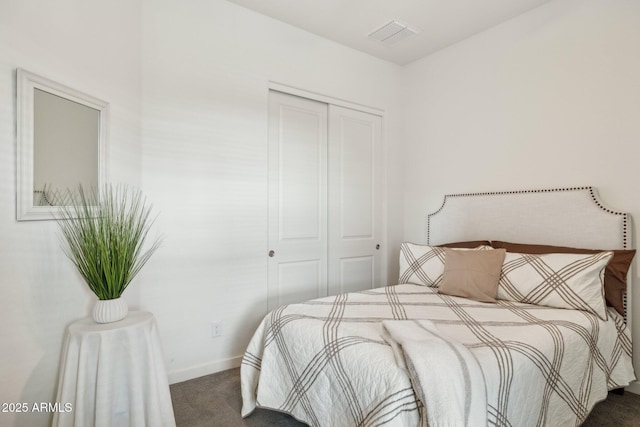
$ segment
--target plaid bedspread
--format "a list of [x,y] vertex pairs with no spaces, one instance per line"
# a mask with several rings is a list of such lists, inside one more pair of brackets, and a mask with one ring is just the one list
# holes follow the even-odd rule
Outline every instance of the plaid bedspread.
[[[416,396],[407,373],[396,360],[390,346],[383,338],[382,320],[429,319],[446,335],[467,347],[479,361],[486,381],[488,421],[490,425],[509,426],[556,426],[579,425],[597,402],[604,399],[608,390],[627,385],[635,378],[631,360],[631,337],[620,316],[610,310],[610,319],[606,322],[586,312],[501,301],[497,304],[482,303],[435,293],[432,288],[406,284],[328,297],[281,307],[268,314],[257,329],[247,349],[241,365],[242,415],[247,416],[258,406],[285,412],[312,426],[426,426],[425,408]],[[447,381],[447,372],[442,372],[443,381]]]

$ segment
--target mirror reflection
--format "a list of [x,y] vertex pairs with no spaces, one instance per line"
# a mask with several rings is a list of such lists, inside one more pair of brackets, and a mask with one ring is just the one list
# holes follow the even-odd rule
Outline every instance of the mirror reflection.
[[86,187],[98,187],[98,151],[100,111],[82,104],[63,98],[40,89],[34,89],[34,206],[51,206],[59,204],[59,197],[55,196],[64,189],[77,187],[80,182]]

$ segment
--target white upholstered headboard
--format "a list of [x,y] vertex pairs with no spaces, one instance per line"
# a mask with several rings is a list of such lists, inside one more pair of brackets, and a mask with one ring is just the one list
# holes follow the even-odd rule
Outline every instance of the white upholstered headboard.
[[[440,208],[435,212],[428,215],[427,234],[427,244],[434,245],[450,242],[473,240],[498,240],[522,243],[555,245],[583,248],[614,249],[629,249],[631,242],[630,214],[609,209],[600,200],[594,187],[576,187],[572,188],[461,194],[446,195]],[[631,297],[631,284],[629,281],[625,301],[625,305],[627,325],[630,326],[630,305],[626,303]]]

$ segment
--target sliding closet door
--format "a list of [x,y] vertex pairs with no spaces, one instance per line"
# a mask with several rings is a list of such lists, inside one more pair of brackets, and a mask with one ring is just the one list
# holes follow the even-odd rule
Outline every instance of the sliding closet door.
[[329,294],[335,294],[373,288],[382,286],[381,226],[382,222],[382,170],[381,117],[351,109],[329,105],[329,159],[328,163],[329,189]]
[[270,310],[284,304],[325,296],[327,291],[327,104],[276,92],[269,92],[269,215],[268,238],[269,242],[268,267],[268,306]]

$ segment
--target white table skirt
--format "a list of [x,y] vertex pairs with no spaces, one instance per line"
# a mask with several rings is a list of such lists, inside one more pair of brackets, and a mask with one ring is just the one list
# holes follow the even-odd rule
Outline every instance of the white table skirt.
[[54,414],[53,427],[72,426],[78,427],[91,426],[102,427],[175,426],[175,422],[167,377],[156,322],[151,312],[131,311],[126,318],[118,322],[106,324],[97,324],[90,318],[81,319],[68,326],[60,369],[60,375],[56,402],[63,406],[70,402],[73,410]]

